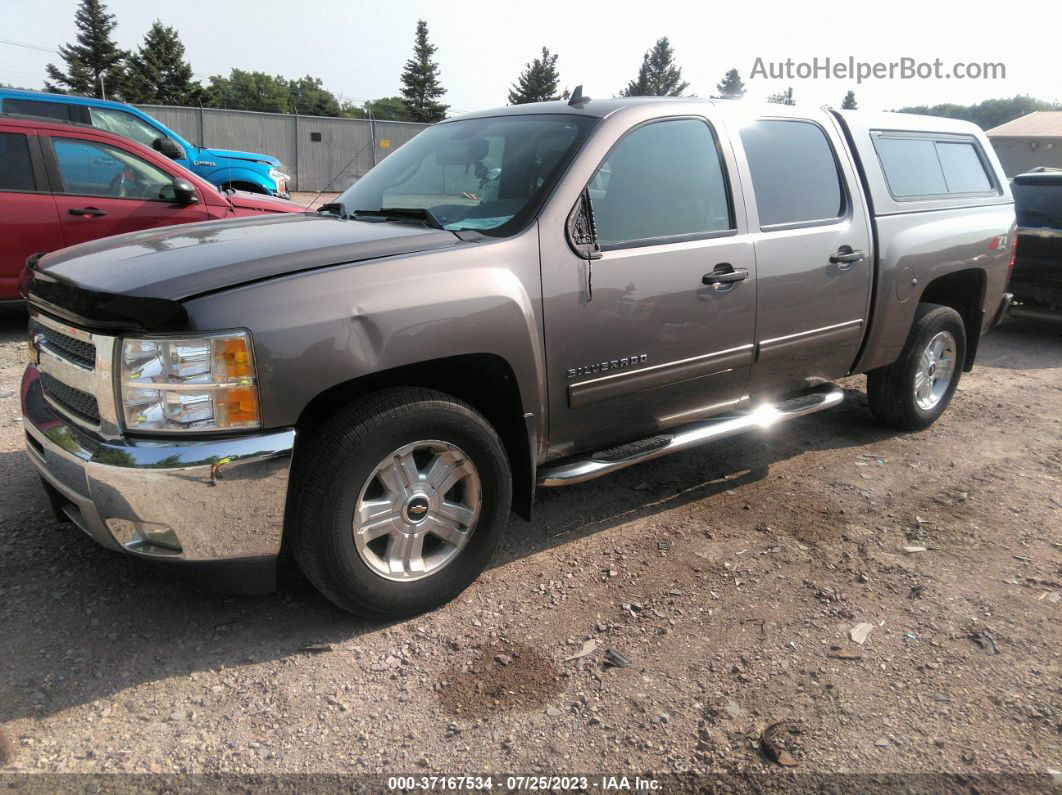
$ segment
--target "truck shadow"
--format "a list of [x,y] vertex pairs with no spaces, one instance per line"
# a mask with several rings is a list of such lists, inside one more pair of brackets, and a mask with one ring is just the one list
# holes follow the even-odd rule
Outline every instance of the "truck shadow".
[[[0,511],[0,653],[4,674],[0,681],[0,723],[25,717],[42,717],[144,684],[190,674],[314,653],[311,644],[343,643],[362,635],[387,631],[386,624],[357,620],[330,605],[288,564],[278,592],[262,596],[237,596],[211,591],[192,581],[102,549],[72,525],[54,521],[37,478],[22,450],[0,453],[0,473],[6,496]],[[529,524],[513,517],[506,543],[492,566],[504,566],[522,558],[663,510],[700,500],[711,511],[712,498],[766,478],[770,465],[810,450],[868,446],[895,434],[870,420],[862,391],[849,390],[849,398],[842,407],[790,423],[784,433],[740,437],[623,471],[609,478],[559,490],[541,490],[535,520]],[[350,657],[355,670],[373,662]]]

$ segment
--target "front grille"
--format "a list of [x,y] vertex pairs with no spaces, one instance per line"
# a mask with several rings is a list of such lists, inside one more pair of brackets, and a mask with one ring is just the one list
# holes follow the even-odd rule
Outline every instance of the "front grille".
[[52,351],[63,358],[87,369],[93,369],[95,365],[96,349],[92,343],[80,340],[38,323],[35,323],[35,333],[41,337]]
[[41,372],[40,375],[45,393],[67,411],[92,424],[99,424],[100,420],[99,406],[96,398],[90,394],[62,383],[48,373]]

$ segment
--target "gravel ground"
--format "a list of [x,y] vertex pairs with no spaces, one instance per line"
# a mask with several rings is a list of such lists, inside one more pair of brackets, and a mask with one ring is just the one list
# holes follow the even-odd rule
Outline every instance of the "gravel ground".
[[[752,435],[633,468],[597,482],[540,493],[533,523],[513,518],[505,547],[491,569],[455,602],[431,614],[392,625],[362,622],[337,611],[291,571],[277,593],[259,598],[216,594],[97,547],[71,525],[55,523],[24,453],[16,393],[24,361],[23,316],[0,318],[0,729],[0,763],[10,772],[271,773],[650,773],[665,781],[680,773],[722,774],[745,786],[793,786],[805,774],[995,774],[1002,777],[979,791],[1049,788],[1050,771],[1062,768],[1061,608],[1062,580],[1062,344],[1058,328],[1011,321],[984,340],[976,371],[964,377],[950,411],[924,434],[894,433],[869,418],[861,377],[844,382],[849,398],[842,407],[802,419],[769,435]],[[760,742],[763,729],[780,721],[774,745]],[[605,665],[608,649],[630,661],[626,668]],[[848,633],[863,622],[871,629],[860,645]]]
[[316,209],[322,205],[331,201],[340,194],[336,193],[295,192],[291,194],[291,201],[300,205],[309,210]]

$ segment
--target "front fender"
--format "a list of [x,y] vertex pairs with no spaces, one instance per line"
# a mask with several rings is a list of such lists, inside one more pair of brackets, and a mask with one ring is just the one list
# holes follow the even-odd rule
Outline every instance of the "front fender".
[[219,186],[231,183],[240,182],[253,184],[257,186],[264,192],[270,194],[274,193],[276,189],[275,182],[268,177],[267,173],[248,166],[224,166],[220,165],[216,167],[191,167],[197,174],[215,185]]
[[508,362],[518,385],[525,415],[532,414],[539,428],[545,428],[545,376],[543,339],[537,308],[540,302],[537,235],[534,228],[519,237],[501,241],[460,244],[451,249],[318,269],[258,283],[189,301],[186,306],[195,329],[246,327],[252,331],[260,382],[263,418],[267,428],[294,425],[311,400],[334,386],[382,371],[460,355],[492,354]]

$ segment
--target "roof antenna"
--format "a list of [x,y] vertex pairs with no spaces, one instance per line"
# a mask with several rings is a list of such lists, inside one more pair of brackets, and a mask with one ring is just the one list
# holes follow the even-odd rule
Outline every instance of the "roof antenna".
[[584,96],[582,92],[583,86],[581,85],[577,85],[568,103],[569,106],[579,109],[581,109],[589,102],[591,98],[587,96]]

